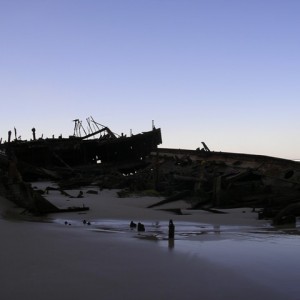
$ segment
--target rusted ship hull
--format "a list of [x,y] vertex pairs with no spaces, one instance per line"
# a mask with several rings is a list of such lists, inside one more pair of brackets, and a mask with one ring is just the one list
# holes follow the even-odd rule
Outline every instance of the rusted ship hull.
[[74,166],[92,164],[111,162],[134,161],[141,161],[152,152],[156,150],[158,145],[162,143],[161,133],[161,129],[153,129],[153,130],[128,137],[122,136],[118,138],[86,139],[77,137],[50,139],[41,139],[29,141],[21,141],[17,140],[0,145],[0,149],[5,151],[9,155],[15,156],[18,160],[40,167],[63,166]]

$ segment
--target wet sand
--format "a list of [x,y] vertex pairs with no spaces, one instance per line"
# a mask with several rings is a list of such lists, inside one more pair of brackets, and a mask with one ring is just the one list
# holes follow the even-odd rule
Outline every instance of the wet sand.
[[[83,202],[92,209],[85,214],[77,213],[51,214],[50,223],[0,218],[1,254],[1,299],[86,299],[90,298],[113,299],[266,299],[299,299],[300,289],[298,283],[300,264],[298,256],[300,245],[299,236],[294,233],[274,230],[266,221],[258,221],[255,215],[247,210],[232,210],[229,214],[219,215],[203,212],[197,212],[192,215],[177,216],[168,212],[145,208],[157,200],[150,197],[142,198],[115,198],[115,191],[102,191],[97,195],[88,195],[84,193],[85,198],[79,199],[62,197],[59,192],[53,191],[47,197],[63,206]],[[143,234],[130,229],[128,224],[131,220],[144,222],[147,231]],[[169,218],[173,219],[176,227],[174,241],[170,242],[167,238],[167,226]],[[1,198],[2,212],[16,209]],[[90,220],[91,225],[83,225],[82,219]],[[78,191],[69,191],[75,195]]]

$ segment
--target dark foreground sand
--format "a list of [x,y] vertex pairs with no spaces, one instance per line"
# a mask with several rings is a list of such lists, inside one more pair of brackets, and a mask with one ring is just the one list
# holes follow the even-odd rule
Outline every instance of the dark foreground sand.
[[[261,240],[258,246],[259,251],[255,254],[255,237],[251,236],[253,243],[247,243],[248,232],[225,233],[229,227],[221,227],[219,234],[205,234],[197,236],[175,236],[174,244],[170,244],[163,233],[160,240],[151,239],[151,235],[144,239],[135,232],[116,230],[103,230],[103,226],[98,227],[94,218],[91,226],[84,226],[77,221],[85,217],[96,217],[97,213],[93,211],[90,215],[71,214],[55,215],[56,221],[48,223],[42,222],[33,222],[4,218],[0,219],[0,228],[1,246],[0,250],[1,266],[0,271],[1,285],[0,296],[4,300],[17,299],[63,299],[67,300],[82,299],[212,299],[275,299],[299,299],[300,289],[297,284],[300,264],[297,253],[300,249],[300,243],[296,238],[282,242],[276,237],[265,247]],[[128,223],[137,211],[141,213],[144,209],[140,203],[134,205],[138,199],[126,200],[122,202],[123,209],[128,213]],[[111,195],[110,203],[124,221],[125,214],[120,212],[120,200]],[[154,210],[145,219],[155,221],[173,216],[165,212],[157,212],[157,220],[153,219]],[[7,210],[16,210],[1,197],[2,215],[7,216]],[[109,215],[107,210],[106,218],[117,219],[115,214]],[[62,220],[67,218],[72,225],[64,225]],[[102,212],[98,211],[98,219],[103,218],[103,205]],[[220,225],[220,217],[216,215],[217,221],[211,221]],[[293,260],[284,260],[289,253]],[[102,200],[107,197],[109,193],[103,193]],[[175,216],[175,223],[188,220],[179,220]],[[240,220],[234,212],[231,217]],[[262,223],[258,222],[256,227],[261,227]],[[195,223],[195,215],[190,219]],[[254,219],[249,217],[253,226]],[[272,252],[272,242],[275,251]]]

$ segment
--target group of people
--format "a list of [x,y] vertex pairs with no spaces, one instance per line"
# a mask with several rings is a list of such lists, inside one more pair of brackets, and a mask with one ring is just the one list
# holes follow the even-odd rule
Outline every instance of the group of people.
[[145,231],[145,227],[144,224],[143,224],[139,222],[137,223],[139,224],[137,224],[132,221],[131,220],[130,227],[131,228],[137,228],[138,233],[139,232],[143,232]]
[[[175,233],[175,226],[172,219],[170,219],[169,222],[169,226],[168,235],[169,239],[174,239]],[[130,228],[132,229],[137,228],[138,233],[139,232],[143,232],[145,231],[145,227],[143,223],[138,222],[138,224],[137,224],[132,221],[130,223]]]

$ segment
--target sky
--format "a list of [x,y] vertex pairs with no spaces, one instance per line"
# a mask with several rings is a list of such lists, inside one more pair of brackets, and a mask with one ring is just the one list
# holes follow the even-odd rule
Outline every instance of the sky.
[[151,130],[153,120],[156,127],[162,130],[162,147],[181,149],[197,149],[203,140],[212,151],[260,154],[290,159],[300,159],[300,17],[300,1],[296,0],[39,0],[0,0],[0,137],[7,140],[7,131],[17,129],[17,135],[29,140],[35,127],[37,137],[68,136],[74,133],[74,118],[84,121],[91,116],[99,123],[107,126],[115,133],[135,134]]

